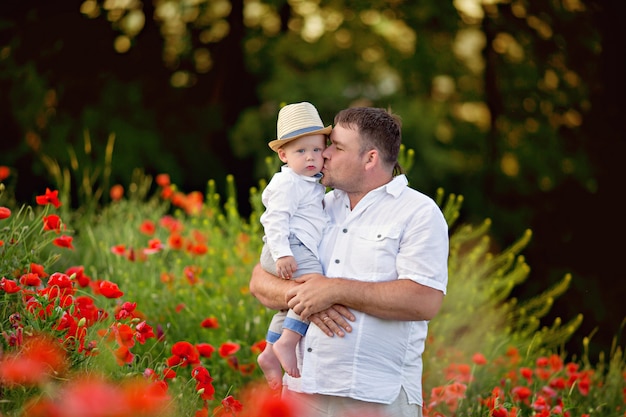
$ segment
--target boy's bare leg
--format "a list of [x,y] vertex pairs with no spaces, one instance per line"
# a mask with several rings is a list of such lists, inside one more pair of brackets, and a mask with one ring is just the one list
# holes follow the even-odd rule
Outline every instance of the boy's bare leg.
[[300,374],[297,366],[296,347],[302,336],[296,332],[288,329],[283,329],[281,336],[274,344],[273,348],[275,354],[286,373],[292,377],[299,378]]
[[257,359],[259,366],[263,372],[270,388],[274,390],[280,388],[282,385],[282,378],[283,374],[281,364],[274,351],[273,344],[267,342],[265,349],[259,355]]

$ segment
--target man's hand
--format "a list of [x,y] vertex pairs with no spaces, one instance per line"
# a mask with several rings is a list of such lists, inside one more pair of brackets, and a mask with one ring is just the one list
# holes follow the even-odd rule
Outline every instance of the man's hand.
[[339,305],[354,311],[359,311],[386,320],[417,321],[432,319],[437,313],[441,306],[444,294],[440,290],[420,284],[408,279],[402,279],[380,282],[368,282],[343,278],[328,278],[319,274],[307,274],[290,281],[297,284],[287,289],[286,294],[288,306],[302,317],[307,318],[316,313],[326,310],[332,306]]
[[341,305],[336,305],[321,312],[313,314],[309,317],[310,321],[316,325],[325,333],[332,338],[335,334],[341,337],[345,336],[345,332],[350,333],[352,328],[348,321],[354,321],[355,319],[354,315],[345,307]]
[[320,274],[307,274],[294,279],[299,284],[286,291],[286,299],[288,303],[288,307],[305,319],[309,319],[311,315],[328,309],[337,303],[334,297],[337,294],[332,290],[333,282],[338,282],[334,279],[330,279]]

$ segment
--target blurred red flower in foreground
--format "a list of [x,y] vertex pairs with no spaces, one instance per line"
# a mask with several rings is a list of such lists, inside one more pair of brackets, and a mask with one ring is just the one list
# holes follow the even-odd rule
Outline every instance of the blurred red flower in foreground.
[[98,377],[88,377],[84,376],[70,380],[52,399],[43,396],[37,401],[30,404],[23,414],[32,417],[72,417],[76,416],[95,417],[133,417],[140,416],[145,417],[174,415],[171,407],[172,401],[167,391],[167,386],[161,381],[151,381],[139,378],[132,378],[119,383],[114,383]]
[[52,375],[56,375],[63,372],[67,365],[65,351],[56,339],[41,335],[36,335],[25,339],[21,347],[18,351],[7,354],[0,361],[0,379],[1,385],[9,385],[36,386],[48,380]]
[[[299,417],[307,415],[301,411],[301,407],[293,398],[281,396],[281,390],[273,390],[263,383],[251,384],[246,387],[241,394],[239,401],[231,400],[227,398],[214,411],[214,416],[233,416],[233,411],[240,409],[241,411],[235,415],[239,417],[265,417],[269,416],[292,417]],[[368,414],[360,414],[364,417]],[[244,404],[241,407],[237,404]]]

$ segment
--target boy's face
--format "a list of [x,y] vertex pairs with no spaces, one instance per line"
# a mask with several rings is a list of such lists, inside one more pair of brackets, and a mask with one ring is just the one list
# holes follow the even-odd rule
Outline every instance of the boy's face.
[[325,148],[326,142],[326,136],[321,134],[315,134],[302,137],[290,142],[278,149],[278,155],[281,161],[289,166],[295,172],[300,175],[311,176],[315,175],[321,171],[324,161],[322,154]]

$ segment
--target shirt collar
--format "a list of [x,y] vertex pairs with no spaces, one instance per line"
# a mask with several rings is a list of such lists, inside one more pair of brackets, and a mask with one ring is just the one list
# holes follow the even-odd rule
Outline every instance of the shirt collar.
[[[408,184],[408,180],[404,174],[401,174],[393,177],[391,181],[375,189],[370,191],[367,195],[382,193],[387,193],[391,195],[396,198],[402,193]],[[342,190],[336,189],[332,191],[335,198],[341,198],[346,197],[346,193]]]

